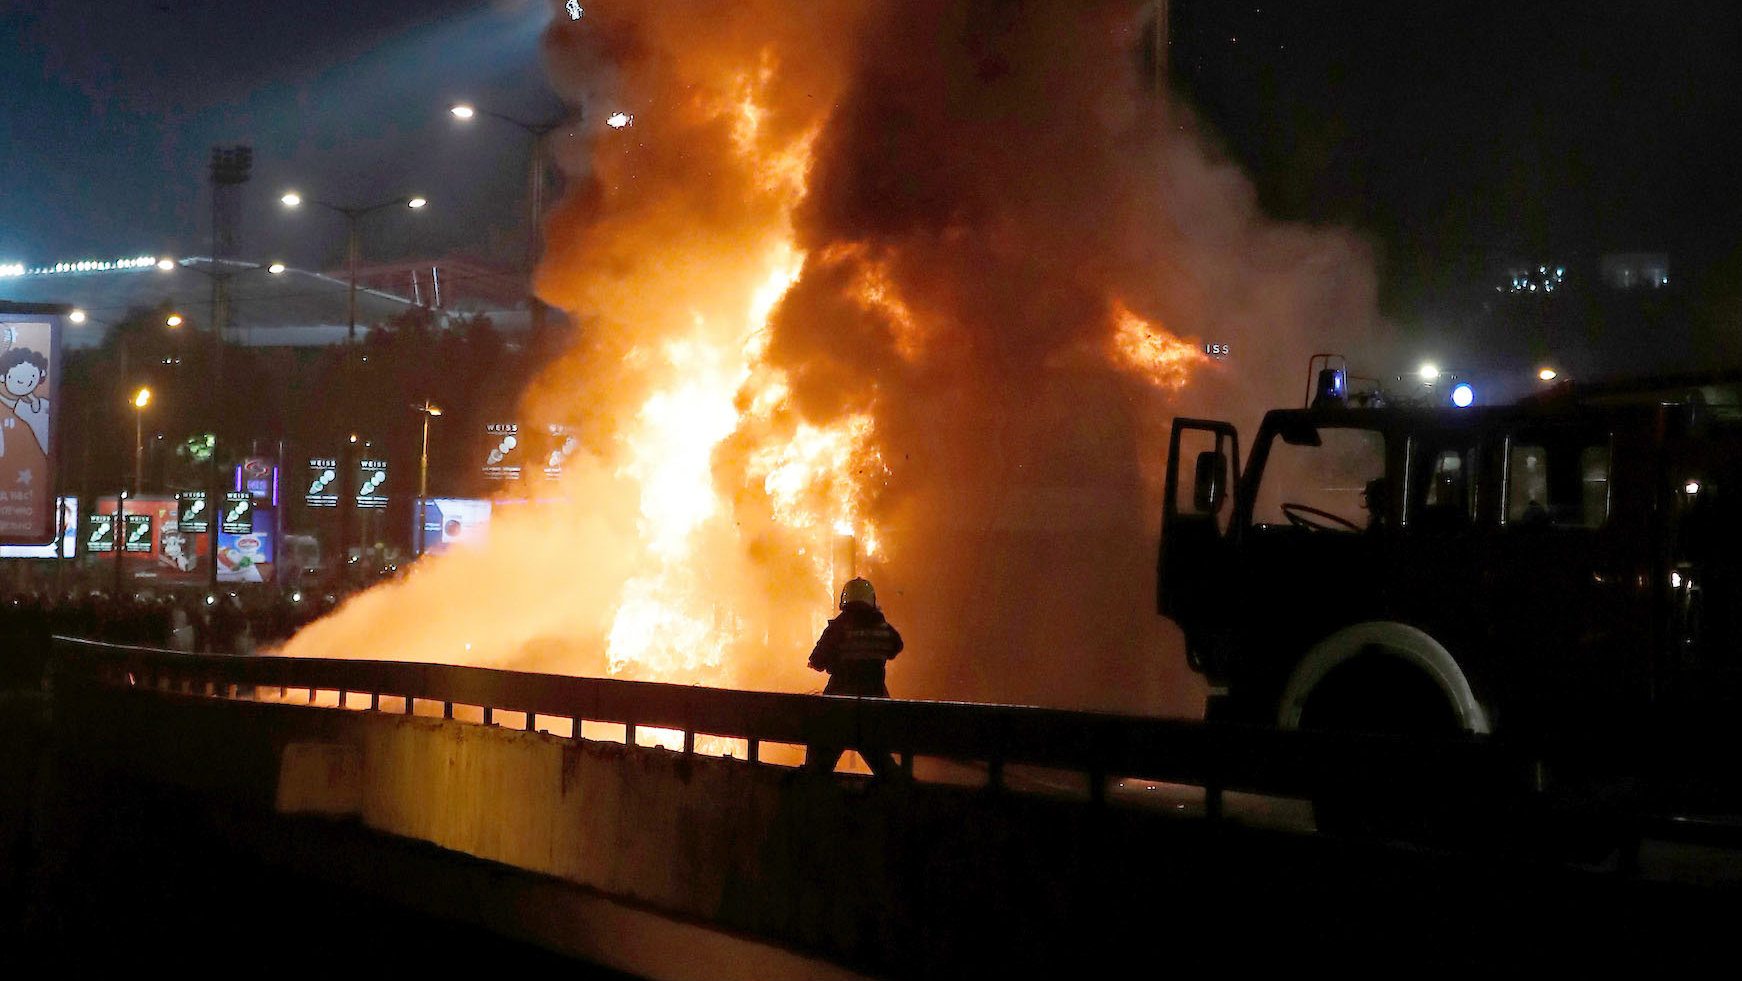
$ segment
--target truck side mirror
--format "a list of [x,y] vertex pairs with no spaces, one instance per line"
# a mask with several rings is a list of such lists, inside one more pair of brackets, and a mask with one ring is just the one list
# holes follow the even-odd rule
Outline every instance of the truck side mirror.
[[1193,499],[1194,508],[1199,512],[1209,514],[1218,513],[1224,501],[1227,476],[1227,458],[1221,451],[1203,451],[1198,454],[1195,465]]

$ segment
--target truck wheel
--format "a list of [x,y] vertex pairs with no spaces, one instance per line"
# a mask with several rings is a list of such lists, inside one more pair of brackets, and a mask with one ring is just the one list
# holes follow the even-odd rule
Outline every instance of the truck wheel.
[[[1312,795],[1315,823],[1322,833],[1434,844],[1463,844],[1484,835],[1474,796],[1454,781],[1432,772],[1366,772],[1334,765],[1319,777]],[[1360,655],[1337,667],[1315,687],[1301,714],[1301,730],[1421,737],[1454,737],[1461,731],[1450,701],[1430,676],[1400,657],[1377,652]]]

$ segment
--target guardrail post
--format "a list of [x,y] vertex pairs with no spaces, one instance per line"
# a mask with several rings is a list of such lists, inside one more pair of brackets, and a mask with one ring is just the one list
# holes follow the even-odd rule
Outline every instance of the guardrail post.
[[370,698],[369,711],[379,711],[379,692],[370,692]]
[[633,723],[625,723],[625,746],[631,746],[635,745],[636,731],[636,725]]
[[347,692],[341,688],[338,692],[338,707],[342,709],[346,707],[346,698]]
[[485,706],[483,709],[483,724],[487,726],[494,726],[494,716],[493,707]]
[[999,759],[990,759],[987,765],[987,790],[1001,790],[1004,784],[1003,777],[1003,761]]
[[903,777],[910,781],[914,778],[914,754],[910,751],[901,753],[900,766]]
[[446,720],[452,720],[454,716],[453,709],[453,701],[443,701],[443,718]]
[[761,740],[754,738],[749,738],[747,748],[749,762],[755,763],[760,762],[760,746]]
[[686,728],[684,732],[683,749],[683,753],[687,755],[694,753],[695,734],[692,730]]

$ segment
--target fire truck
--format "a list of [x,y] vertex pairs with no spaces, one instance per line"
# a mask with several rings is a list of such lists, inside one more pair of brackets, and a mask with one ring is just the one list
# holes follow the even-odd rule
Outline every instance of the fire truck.
[[1225,422],[1180,418],[1172,425],[1158,566],[1158,611],[1182,627],[1189,664],[1210,682],[1207,718],[1299,729],[1502,738],[1536,755],[1536,786],[1579,795],[1622,795],[1655,813],[1742,814],[1736,747],[1742,721],[1742,374],[1682,377],[1602,387],[1566,384],[1507,406],[1404,403],[1349,399],[1342,369],[1309,370],[1308,405],[1266,413],[1242,468],[1238,432]]

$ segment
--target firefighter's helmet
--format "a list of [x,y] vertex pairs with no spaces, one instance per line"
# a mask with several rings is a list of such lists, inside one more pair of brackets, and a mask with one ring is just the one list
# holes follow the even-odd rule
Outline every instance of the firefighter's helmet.
[[841,593],[839,606],[844,609],[849,603],[862,603],[874,608],[878,605],[873,585],[866,579],[860,577],[849,580],[844,586]]

